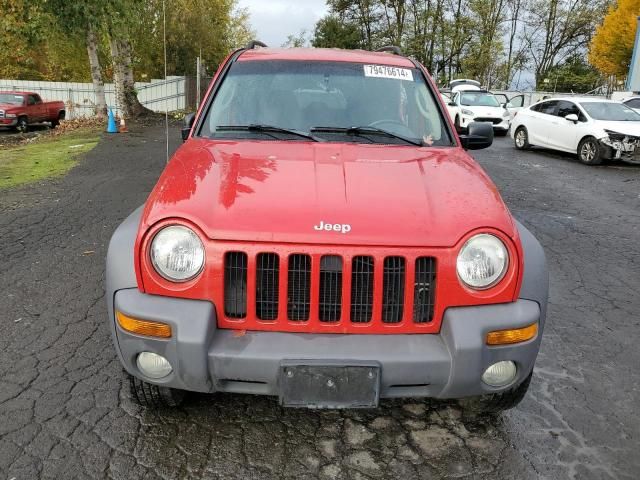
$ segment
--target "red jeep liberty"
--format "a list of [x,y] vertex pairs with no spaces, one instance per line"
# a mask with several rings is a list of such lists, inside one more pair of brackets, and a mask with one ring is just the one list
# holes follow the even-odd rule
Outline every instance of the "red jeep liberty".
[[144,405],[178,405],[187,391],[276,395],[283,406],[319,408],[376,407],[382,397],[469,398],[468,404],[490,413],[517,405],[527,391],[540,344],[547,304],[548,278],[543,250],[532,234],[513,218],[490,179],[465,150],[489,147],[494,138],[491,124],[471,123],[468,134],[458,137],[426,68],[391,46],[376,52],[329,49],[270,49],[256,41],[230,55],[220,67],[197,115],[187,116],[182,145],[170,161],[145,204],[121,224],[111,239],[107,261],[107,304],[115,348],[130,378],[134,398]]

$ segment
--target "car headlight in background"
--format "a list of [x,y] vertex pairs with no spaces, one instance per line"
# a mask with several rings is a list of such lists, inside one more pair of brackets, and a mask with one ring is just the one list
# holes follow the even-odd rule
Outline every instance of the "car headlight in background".
[[151,243],[150,252],[150,259],[155,269],[163,278],[175,282],[182,282],[190,280],[200,273],[204,265],[205,257],[204,247],[198,235],[186,226],[173,225],[164,228],[156,234]]
[[505,109],[505,111],[503,113],[503,118],[507,118],[511,116],[510,112],[509,111]]
[[488,288],[499,282],[503,277],[508,267],[509,257],[507,249],[502,241],[495,236],[490,234],[478,234],[469,239],[464,245],[458,254],[456,266],[458,276],[463,283],[472,288],[480,290]]
[[466,109],[463,109],[461,110],[462,114],[470,116],[474,116],[474,112],[470,110]]

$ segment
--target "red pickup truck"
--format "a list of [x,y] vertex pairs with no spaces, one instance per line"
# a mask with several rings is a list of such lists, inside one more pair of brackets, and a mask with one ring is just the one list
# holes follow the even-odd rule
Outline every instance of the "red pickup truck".
[[0,127],[11,127],[21,132],[27,132],[30,125],[34,124],[47,122],[51,123],[53,129],[65,118],[65,106],[63,101],[57,101],[43,102],[41,98],[37,93],[29,92],[7,91],[9,92],[0,92]]

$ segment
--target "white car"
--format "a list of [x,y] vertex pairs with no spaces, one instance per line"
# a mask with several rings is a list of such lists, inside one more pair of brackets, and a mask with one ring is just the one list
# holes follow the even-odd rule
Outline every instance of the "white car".
[[636,97],[631,97],[626,99],[621,102],[625,104],[625,105],[636,111],[636,112],[640,114],[640,96],[634,96]]
[[501,135],[506,135],[509,129],[511,120],[511,114],[507,108],[490,92],[468,86],[464,86],[452,93],[451,101],[447,105],[449,113],[458,131],[466,131],[470,122],[488,122],[492,124],[495,133]]
[[596,98],[567,97],[544,100],[521,110],[515,117],[512,124],[512,135],[516,148],[522,150],[534,145],[577,154],[580,161],[590,165],[596,165],[607,159],[618,159],[640,164],[640,114],[620,102]]

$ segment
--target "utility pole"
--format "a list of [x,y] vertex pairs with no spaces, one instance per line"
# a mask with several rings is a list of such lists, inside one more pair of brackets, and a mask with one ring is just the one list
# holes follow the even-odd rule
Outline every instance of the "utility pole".
[[201,95],[201,57],[199,56],[197,57],[196,66],[196,111],[199,107]]

